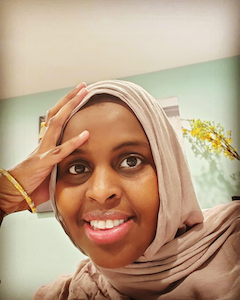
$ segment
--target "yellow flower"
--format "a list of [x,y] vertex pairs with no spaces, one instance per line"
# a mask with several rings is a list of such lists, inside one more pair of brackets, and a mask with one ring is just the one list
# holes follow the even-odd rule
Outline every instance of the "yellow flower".
[[226,149],[223,154],[224,154],[225,157],[228,157],[229,155],[229,153]]
[[192,136],[195,136],[196,134],[196,130],[192,130],[191,133]]
[[195,120],[193,119],[188,120],[192,130],[188,130],[184,128],[183,129],[184,138],[191,136],[195,139],[202,141],[206,144],[206,149],[210,152],[219,154],[223,151],[224,156],[230,158],[232,161],[235,158],[240,161],[240,155],[236,152],[238,151],[231,146],[232,142],[231,131],[227,131],[227,136],[224,135],[224,129],[219,123],[217,124],[211,121],[202,121],[199,119]]
[[226,138],[226,142],[229,144],[232,144],[232,138]]

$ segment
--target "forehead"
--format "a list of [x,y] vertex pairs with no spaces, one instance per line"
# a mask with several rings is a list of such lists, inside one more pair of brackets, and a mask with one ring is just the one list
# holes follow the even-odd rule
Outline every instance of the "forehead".
[[[99,94],[92,96],[85,105],[81,108],[79,112],[82,111],[86,110],[87,108],[92,107],[102,110],[104,109],[108,109],[108,107],[112,107],[114,109],[113,112],[117,110],[120,110],[122,106],[123,107],[133,114],[135,117],[135,115],[128,105],[123,101],[117,97],[112,95],[104,94]],[[99,113],[100,115],[100,110]]]
[[101,94],[97,94],[91,97],[88,101],[83,107],[82,109],[88,107],[92,105],[97,104],[101,105],[101,103],[105,103],[109,102],[122,104],[127,106],[122,100],[115,96],[108,94],[103,93]]
[[100,127],[108,134],[114,130],[119,130],[118,135],[123,131],[131,133],[140,133],[146,135],[140,123],[130,108],[122,101],[116,97],[109,95],[103,94],[101,95],[96,95],[91,98],[69,121],[64,131],[63,140],[65,140],[70,138],[84,130],[89,130],[91,134],[100,131]]

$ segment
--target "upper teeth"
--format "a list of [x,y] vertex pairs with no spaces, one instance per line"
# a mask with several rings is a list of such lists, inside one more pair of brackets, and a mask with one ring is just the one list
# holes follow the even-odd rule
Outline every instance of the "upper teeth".
[[119,226],[119,225],[124,223],[124,219],[121,219],[117,220],[94,220],[90,221],[90,225],[95,228],[98,229],[109,229],[114,227]]

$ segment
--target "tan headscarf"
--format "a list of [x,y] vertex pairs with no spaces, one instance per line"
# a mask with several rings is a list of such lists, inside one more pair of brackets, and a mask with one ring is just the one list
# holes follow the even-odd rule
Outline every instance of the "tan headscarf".
[[[157,171],[160,201],[157,230],[155,239],[139,259],[133,264],[117,269],[108,269],[100,268],[90,261],[81,262],[79,269],[69,284],[72,288],[72,297],[62,299],[83,299],[83,293],[95,299],[142,299],[146,300],[153,299],[236,299],[240,298],[240,212],[240,202],[236,202],[218,206],[202,213],[197,201],[187,163],[176,134],[164,112],[156,100],[142,88],[133,83],[115,80],[96,82],[88,87],[89,93],[75,110],[71,114],[70,118],[94,95],[103,93],[115,96],[126,103],[132,110],[142,125],[149,140]],[[56,216],[66,232],[70,236],[61,216],[59,215],[54,197],[56,181],[56,167],[52,173],[50,193]],[[214,282],[219,283],[224,280],[216,291],[208,286]],[[96,286],[101,296],[96,297]],[[212,274],[209,279],[207,274]]]

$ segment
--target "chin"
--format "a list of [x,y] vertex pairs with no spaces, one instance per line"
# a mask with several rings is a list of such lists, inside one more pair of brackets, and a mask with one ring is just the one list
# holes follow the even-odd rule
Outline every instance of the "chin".
[[134,258],[133,257],[127,258],[125,254],[125,258],[124,255],[120,256],[119,251],[118,255],[114,256],[112,256],[108,255],[107,259],[101,259],[100,257],[94,258],[90,256],[89,256],[92,261],[98,266],[102,268],[111,269],[121,268],[131,264],[135,262],[139,257]]

